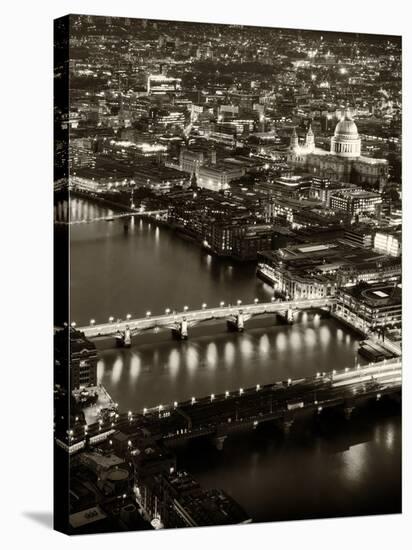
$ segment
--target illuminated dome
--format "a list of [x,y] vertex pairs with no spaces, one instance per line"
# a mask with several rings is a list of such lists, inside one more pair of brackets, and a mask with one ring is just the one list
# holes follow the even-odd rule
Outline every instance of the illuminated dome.
[[350,114],[348,109],[346,109],[344,115],[336,126],[334,135],[331,139],[331,153],[335,154],[342,157],[359,157],[361,150],[361,141],[359,136],[357,127]]

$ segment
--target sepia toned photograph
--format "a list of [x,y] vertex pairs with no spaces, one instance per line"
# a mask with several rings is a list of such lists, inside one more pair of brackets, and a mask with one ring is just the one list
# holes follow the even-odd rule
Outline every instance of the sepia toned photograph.
[[401,36],[68,14],[54,21],[54,398],[54,529],[71,535],[396,514],[402,513],[402,49]]

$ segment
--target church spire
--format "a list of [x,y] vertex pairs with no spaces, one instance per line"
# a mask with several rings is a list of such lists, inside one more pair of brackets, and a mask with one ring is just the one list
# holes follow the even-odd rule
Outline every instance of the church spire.
[[315,147],[315,142],[314,135],[310,122],[306,135],[305,144],[306,148],[309,152],[313,152]]
[[293,130],[290,140],[290,148],[293,149],[297,148],[299,144],[299,141],[298,136],[296,131],[296,127],[294,127]]
[[195,172],[193,172],[190,179],[190,188],[193,190],[197,190],[198,186],[197,185],[197,178]]

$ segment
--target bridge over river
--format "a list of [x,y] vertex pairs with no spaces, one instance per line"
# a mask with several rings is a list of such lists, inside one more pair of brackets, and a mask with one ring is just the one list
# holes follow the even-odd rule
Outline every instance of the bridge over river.
[[401,357],[392,360],[325,373],[318,372],[315,377],[293,380],[286,380],[267,385],[229,391],[222,394],[198,398],[194,396],[188,401],[178,403],[162,404],[152,408],[120,414],[114,411],[110,417],[100,419],[98,423],[88,426],[76,425],[58,443],[69,452],[75,452],[85,447],[108,439],[118,430],[129,436],[128,444],[132,453],[137,438],[150,437],[167,445],[184,440],[207,436],[211,437],[218,449],[221,449],[225,440],[231,433],[250,430],[262,423],[275,421],[288,433],[296,419],[302,415],[321,414],[325,409],[340,408],[345,417],[349,419],[354,408],[369,400],[378,400],[387,395],[400,396],[401,388]]
[[[202,322],[214,320],[226,320],[229,329],[243,331],[245,322],[251,318],[259,315],[274,314],[281,316],[289,323],[293,323],[295,311],[307,309],[329,309],[336,303],[332,297],[287,301],[278,301],[274,298],[269,302],[260,303],[256,299],[254,303],[242,305],[240,300],[234,305],[227,305],[222,302],[215,308],[209,308],[204,303],[201,309],[191,310],[185,305],[183,312],[172,312],[168,308],[163,315],[152,316],[150,311],[146,312],[146,316],[141,318],[133,318],[129,313],[124,320],[111,317],[107,323],[97,324],[93,318],[89,325],[77,328],[89,339],[101,337],[116,337],[124,345],[130,345],[132,336],[150,330],[170,329],[174,335],[180,339],[187,339],[189,328]],[[75,327],[77,323],[73,322],[71,326]]]

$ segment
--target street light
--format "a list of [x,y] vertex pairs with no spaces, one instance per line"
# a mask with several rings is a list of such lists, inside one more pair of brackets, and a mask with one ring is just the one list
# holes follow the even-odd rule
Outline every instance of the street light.
[[229,395],[229,391],[225,391],[225,397],[228,397]]
[[271,302],[274,303],[275,301],[275,297],[271,297]]
[[185,313],[186,312],[188,311],[188,307],[186,304],[183,309]]
[[114,317],[112,316],[109,317],[109,321],[111,324],[114,320]]
[[224,307],[225,303],[226,302],[222,301],[220,303],[220,307]]
[[131,319],[131,314],[128,313],[126,316],[126,319],[129,320]]
[[74,327],[72,328],[76,327],[76,322],[72,321],[74,322],[71,322],[71,327]]
[[143,408],[143,414],[144,416],[147,412],[147,408]]
[[205,303],[202,304],[202,309],[206,309],[207,308],[207,304]]
[[242,395],[244,390],[242,389],[244,388],[240,388],[239,391],[239,395]]
[[260,389],[260,384],[257,384],[256,387],[256,391],[259,391]]
[[171,310],[169,309],[171,308],[166,308],[165,310],[165,314],[168,315],[169,315]]
[[212,402],[213,401],[215,397],[214,393],[213,395],[212,393],[210,398]]
[[258,298],[255,298],[254,301],[255,305],[256,304],[259,302]]
[[151,315],[151,311],[147,311],[146,313],[146,317],[150,317]]
[[92,326],[95,325],[95,319],[91,319],[90,321],[90,325]]
[[242,300],[237,300],[237,304],[239,307],[242,303]]
[[191,399],[191,403],[194,404],[196,400],[195,397],[192,397]]
[[176,408],[178,406],[178,402],[176,401],[174,401],[174,407]]

